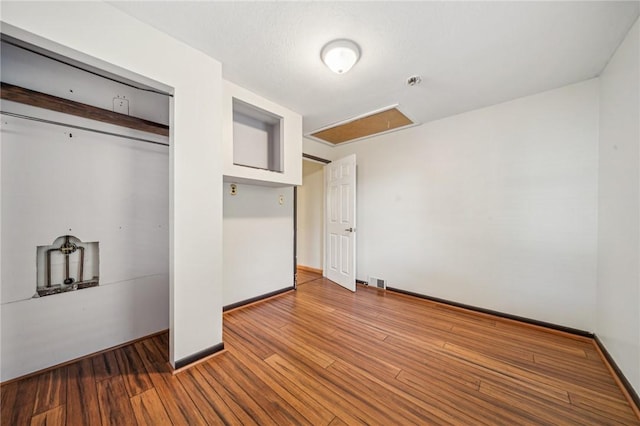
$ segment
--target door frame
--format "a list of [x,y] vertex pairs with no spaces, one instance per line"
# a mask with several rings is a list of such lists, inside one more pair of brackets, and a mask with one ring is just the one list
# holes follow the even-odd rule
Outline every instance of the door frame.
[[[293,236],[293,259],[294,289],[297,289],[297,226],[298,222],[297,218],[298,212],[298,208],[297,204],[298,200],[297,194],[298,186],[294,186],[293,193],[293,225],[294,229]],[[333,161],[318,157],[310,154],[302,153],[301,161],[310,160],[327,165]],[[324,277],[325,263],[325,257],[324,226],[324,218],[325,212],[323,207],[323,275]]]

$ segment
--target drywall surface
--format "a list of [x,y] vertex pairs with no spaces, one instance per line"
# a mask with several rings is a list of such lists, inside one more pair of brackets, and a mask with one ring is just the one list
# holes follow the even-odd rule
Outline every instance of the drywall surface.
[[318,269],[323,269],[323,252],[324,206],[324,166],[318,163],[304,160],[303,165],[303,185],[298,187],[297,198],[297,264]]
[[306,154],[321,158],[327,160],[331,160],[335,159],[336,151],[333,146],[326,144],[307,138],[303,138],[302,145],[302,152]]
[[357,277],[364,280],[371,276],[388,280],[389,286],[471,305],[585,330],[594,330],[597,229],[598,80],[584,82],[455,116],[416,127],[335,148],[337,157],[357,153],[357,198],[358,208]]
[[273,144],[273,132],[269,124],[241,114],[234,114],[233,128],[234,140],[234,148],[233,160],[234,164],[255,167],[266,170],[274,170],[270,168],[270,159],[274,155],[270,152],[270,148]]
[[639,61],[640,43],[639,25],[637,21],[600,77],[600,140],[599,163],[599,213],[598,268],[596,333],[602,341],[636,391],[640,394],[640,123],[640,68]]
[[[2,132],[2,193],[4,210],[2,216],[2,244],[4,248],[1,303],[5,304],[32,298],[36,289],[36,247],[51,244],[59,236],[72,235],[85,242],[100,242],[100,284],[105,285],[149,276],[161,276],[165,287],[158,290],[168,294],[169,216],[169,149],[165,146],[154,145],[135,141],[10,117],[4,117]],[[94,128],[114,130],[114,126],[104,126],[69,116],[5,101],[1,101],[2,110],[75,124],[90,125]],[[163,327],[168,327],[168,310],[163,313]],[[48,296],[63,299],[65,295]]]
[[[221,138],[221,64],[215,60],[101,2],[2,2],[2,32],[75,58],[131,79],[158,87],[171,87],[174,95],[170,117],[172,143],[169,156],[169,278],[170,284],[169,305],[152,302],[156,295],[136,287],[141,298],[148,297],[155,310],[169,312],[170,342],[170,359],[172,363],[222,343],[222,217],[221,194],[222,170],[220,142]],[[63,329],[68,338],[65,347],[55,354],[56,359],[66,359],[113,346],[160,329],[144,325],[149,318],[143,311],[116,321],[115,328],[105,333],[104,329],[113,325],[103,317],[119,312],[115,305],[125,296],[126,290],[116,297],[102,299],[104,315],[92,323],[76,323],[75,328]],[[21,364],[8,364],[7,359],[15,359],[15,348],[7,344],[12,336],[16,336],[32,311],[21,307],[2,308],[2,381],[39,367],[42,359],[46,359],[51,351],[48,344],[53,336],[43,327],[38,334],[22,335],[21,339],[30,340],[34,352],[22,352]],[[65,313],[70,319],[81,314],[83,307],[78,305]],[[98,290],[84,290],[70,297],[88,297]],[[10,208],[3,199],[3,217]],[[93,340],[92,332],[104,337]],[[4,272],[6,250],[2,250]],[[105,287],[115,292],[116,286]],[[137,311],[138,306],[130,305],[132,310]]]
[[[223,301],[225,306],[269,293],[273,291],[293,286],[293,187],[274,188],[237,183],[237,195],[230,195],[230,183],[224,183],[223,246],[224,271],[223,276]],[[280,205],[280,196],[284,198]]]

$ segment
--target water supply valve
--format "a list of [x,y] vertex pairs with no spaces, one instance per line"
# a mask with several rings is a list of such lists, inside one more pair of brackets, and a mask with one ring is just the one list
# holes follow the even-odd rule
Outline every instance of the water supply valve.
[[59,249],[63,254],[68,255],[74,253],[78,248],[76,244],[72,242],[67,240]]

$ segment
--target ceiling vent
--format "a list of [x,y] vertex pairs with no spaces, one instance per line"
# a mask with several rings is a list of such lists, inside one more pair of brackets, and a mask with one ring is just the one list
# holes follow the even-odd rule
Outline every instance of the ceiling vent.
[[417,124],[398,109],[398,105],[394,105],[386,108],[376,110],[317,130],[305,136],[335,145],[343,143],[350,142],[412,126]]

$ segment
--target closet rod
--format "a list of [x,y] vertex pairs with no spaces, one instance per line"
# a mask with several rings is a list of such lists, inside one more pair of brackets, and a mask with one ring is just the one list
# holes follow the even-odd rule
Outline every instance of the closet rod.
[[126,135],[110,132],[99,130],[91,128],[63,123],[55,121],[38,118],[20,114],[13,113],[5,111],[0,111],[0,114],[12,117],[33,121],[49,124],[65,127],[88,131],[96,133],[128,139],[152,144],[165,146],[169,146],[169,144],[147,139]]

